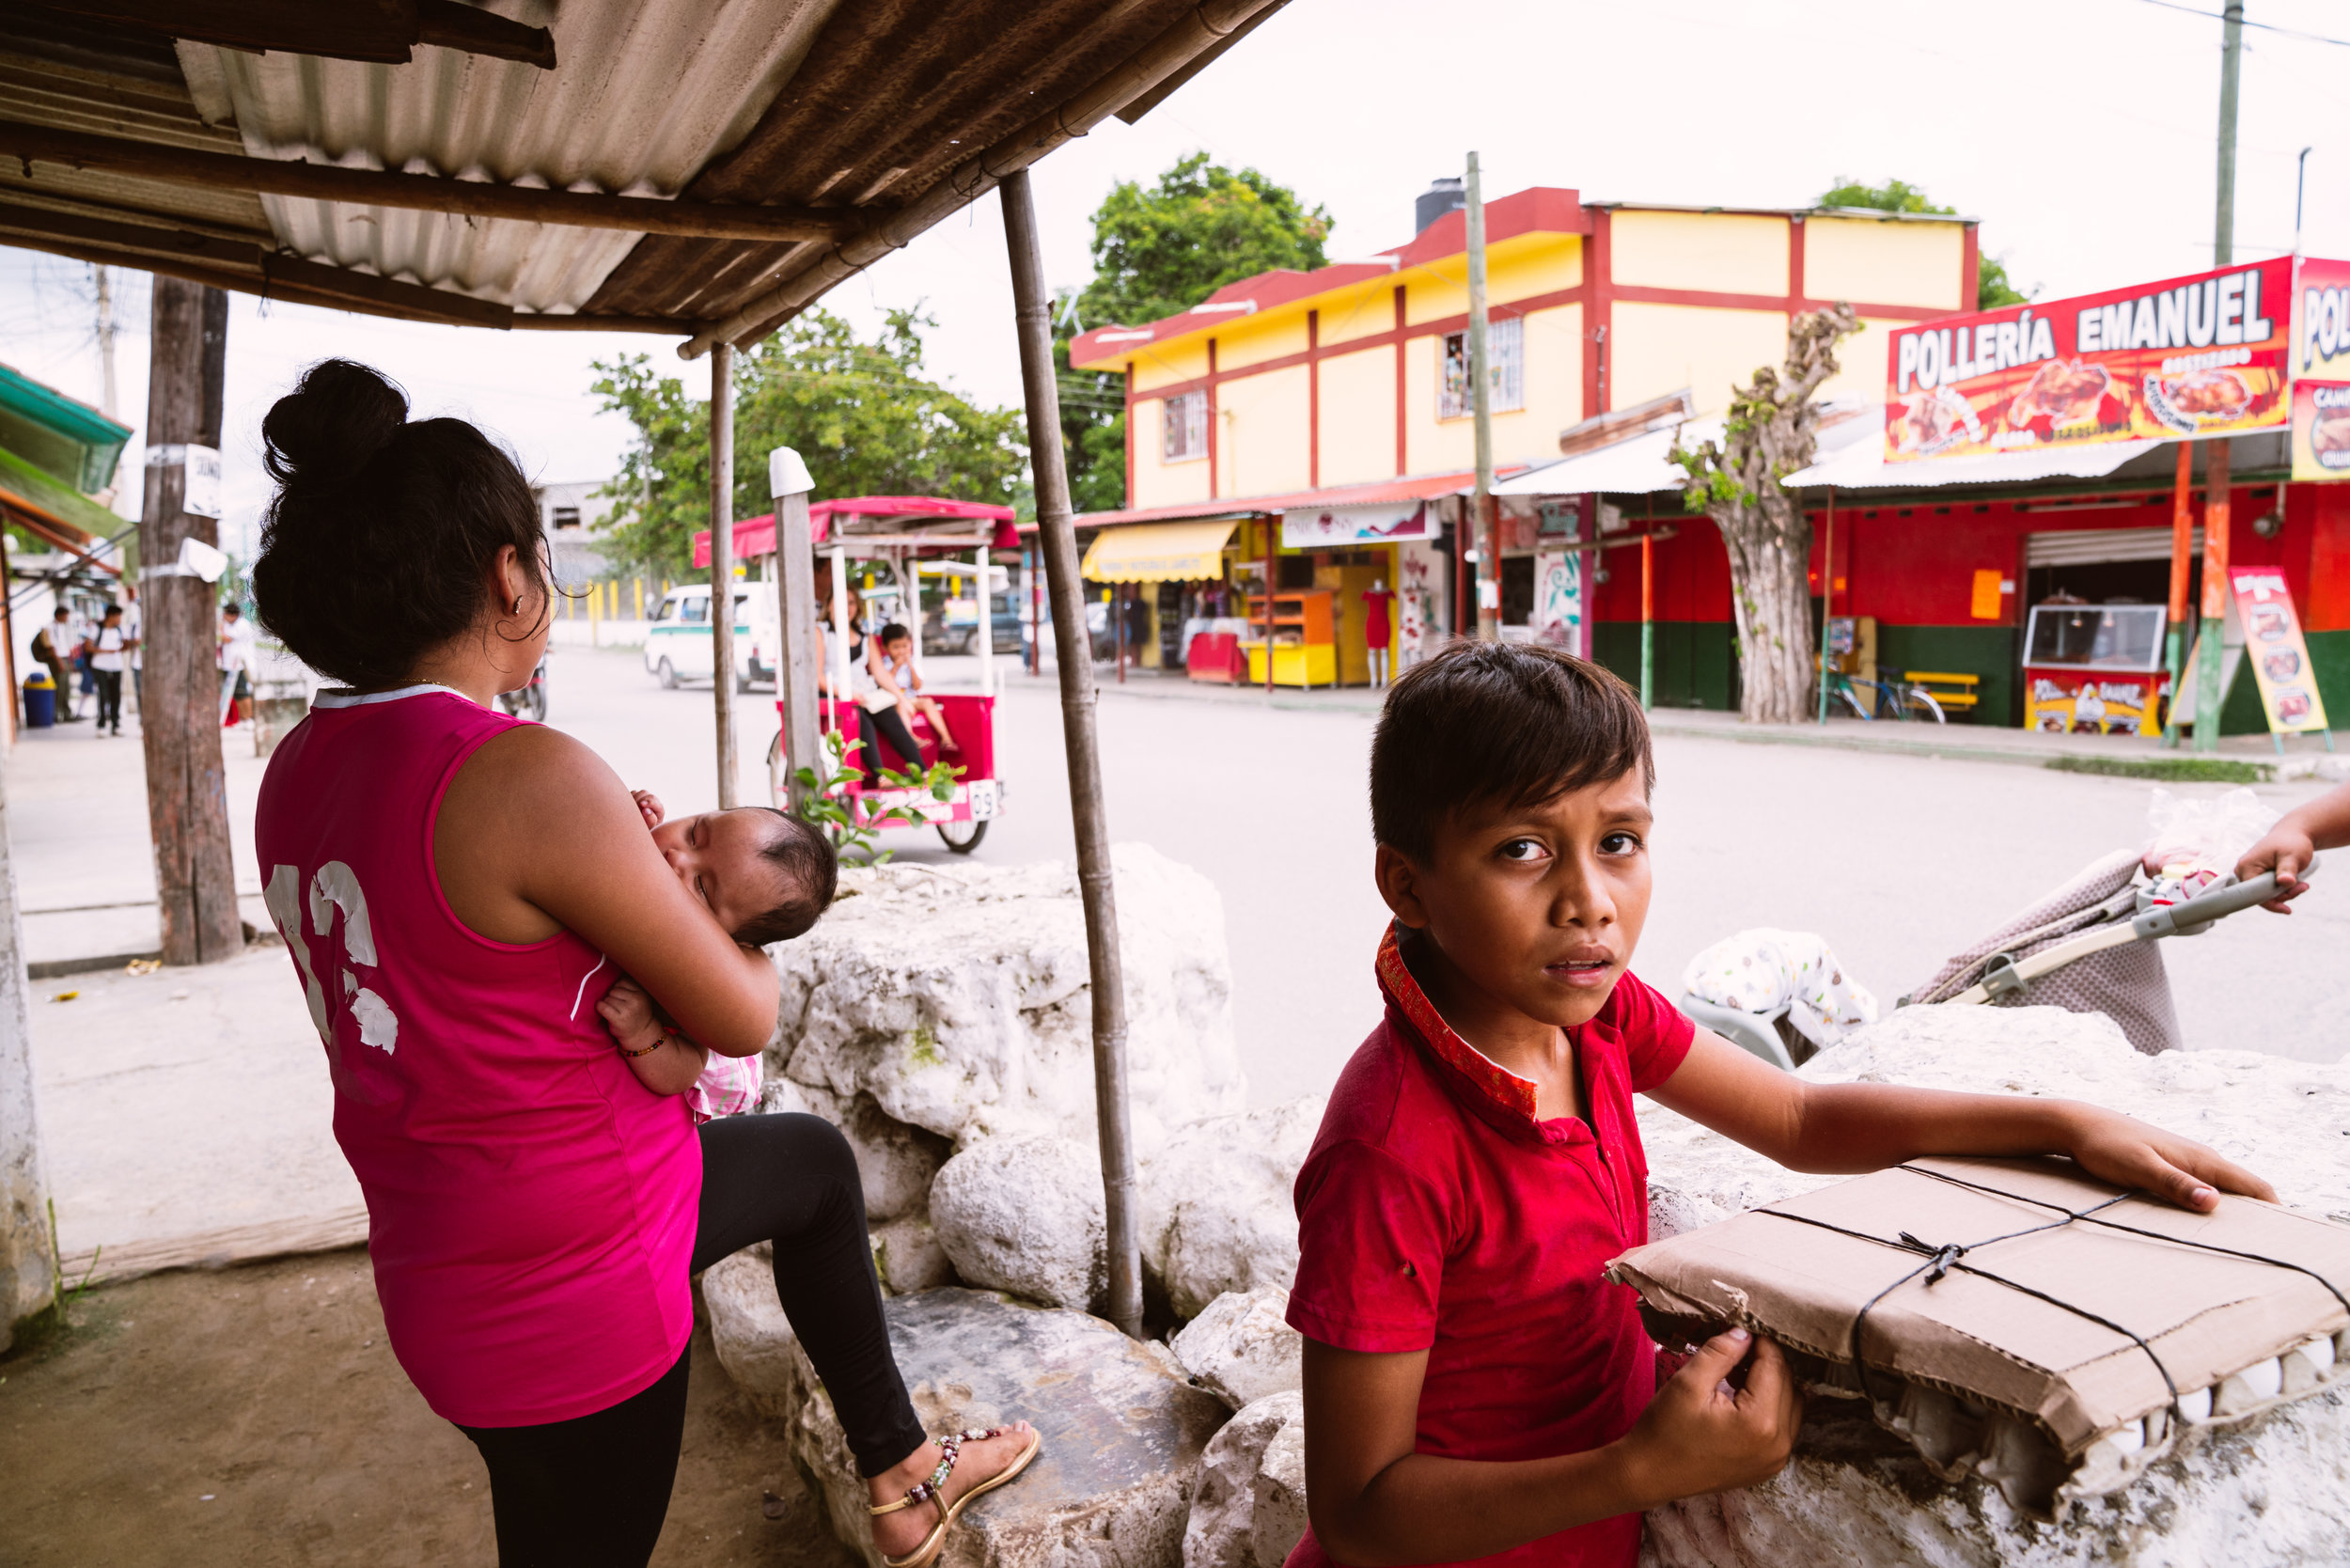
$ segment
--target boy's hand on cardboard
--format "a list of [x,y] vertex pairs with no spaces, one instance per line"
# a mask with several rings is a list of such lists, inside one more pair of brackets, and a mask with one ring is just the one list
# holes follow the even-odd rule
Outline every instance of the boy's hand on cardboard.
[[2109,1111],[2082,1105],[2068,1152],[2089,1173],[2117,1185],[2142,1190],[2193,1212],[2207,1213],[2217,1208],[2217,1190],[2275,1202],[2275,1189],[2255,1175],[2205,1146]]
[[666,817],[665,808],[657,797],[648,791],[632,791],[632,795],[649,830],[659,826]]
[[[1778,1347],[1769,1340],[1756,1340],[1745,1328],[1732,1328],[1706,1341],[1659,1390],[1623,1443],[1635,1490],[1646,1508],[1668,1500],[1752,1485],[1778,1473],[1790,1456],[1801,1420],[1801,1397]],[[1732,1387],[1731,1377],[1745,1363],[1744,1388]]]

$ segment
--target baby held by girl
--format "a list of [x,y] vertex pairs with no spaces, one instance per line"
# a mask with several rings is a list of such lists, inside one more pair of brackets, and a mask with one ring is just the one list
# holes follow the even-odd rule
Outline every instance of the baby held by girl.
[[[758,948],[799,936],[811,928],[834,897],[838,864],[831,842],[813,825],[771,808],[739,808],[666,821],[663,804],[647,791],[633,792],[647,826],[672,870],[739,944]],[[754,1109],[760,1089],[760,1058],[713,1055],[659,1015],[644,988],[623,976],[597,1005],[599,1014],[640,1081],[656,1095],[685,1094],[696,1123]]]

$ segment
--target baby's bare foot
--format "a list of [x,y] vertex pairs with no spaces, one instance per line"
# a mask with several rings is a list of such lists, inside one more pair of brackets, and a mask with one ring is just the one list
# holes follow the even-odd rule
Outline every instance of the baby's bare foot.
[[[950,1509],[977,1486],[999,1475],[1026,1450],[1034,1435],[1025,1419],[1002,1428],[994,1437],[962,1442],[955,1466],[939,1489],[939,1496],[871,1519],[874,1544],[885,1557],[896,1560],[916,1553],[937,1527],[944,1509]],[[928,1442],[894,1468],[868,1481],[870,1498],[874,1505],[903,1498],[909,1490],[930,1480],[944,1456],[939,1443]]]

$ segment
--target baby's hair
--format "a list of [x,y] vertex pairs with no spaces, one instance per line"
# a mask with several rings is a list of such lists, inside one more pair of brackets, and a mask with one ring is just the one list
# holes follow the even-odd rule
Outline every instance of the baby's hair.
[[836,895],[838,862],[837,853],[829,839],[814,825],[774,808],[747,808],[767,813],[776,820],[778,829],[760,852],[777,870],[785,886],[784,898],[731,933],[738,942],[760,948],[798,937],[812,928]]
[[1418,860],[1432,854],[1436,829],[1447,818],[1472,806],[1496,800],[1512,808],[1538,806],[1580,788],[1638,772],[1645,790],[1653,789],[1654,770],[1648,726],[1637,695],[1620,678],[1598,665],[1544,646],[1459,640],[1399,676],[1391,688],[1373,738],[1369,776],[1374,839]]
[[906,626],[893,621],[884,626],[879,635],[879,639],[884,647],[901,640],[910,640],[911,635]]

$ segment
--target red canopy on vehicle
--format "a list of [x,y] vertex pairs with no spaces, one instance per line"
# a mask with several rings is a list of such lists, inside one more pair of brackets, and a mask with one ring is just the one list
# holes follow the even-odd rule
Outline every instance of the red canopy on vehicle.
[[[830,539],[837,525],[844,541],[912,545],[917,548],[976,548],[981,541],[978,528],[925,529],[924,523],[952,521],[969,524],[993,521],[996,525],[986,541],[993,548],[1018,548],[1011,507],[925,496],[862,496],[814,502],[810,507],[811,540],[821,544]],[[773,554],[776,549],[776,517],[773,513],[737,522],[732,528],[733,554],[737,559]],[[710,562],[710,532],[701,529],[695,535],[694,564],[705,570]]]

